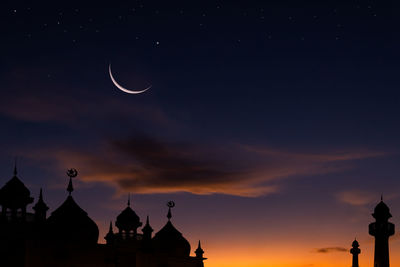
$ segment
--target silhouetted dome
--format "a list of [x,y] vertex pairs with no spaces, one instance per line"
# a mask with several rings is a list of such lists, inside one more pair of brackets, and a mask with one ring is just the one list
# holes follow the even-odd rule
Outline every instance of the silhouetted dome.
[[357,240],[354,240],[352,244],[352,247],[359,247],[359,244]]
[[381,219],[386,220],[392,217],[391,213],[390,215],[390,210],[388,206],[381,200],[376,207],[375,206],[374,213],[371,215],[376,219]]
[[74,200],[72,196],[68,196],[65,202],[51,214],[47,221],[49,238],[60,242],[61,243],[90,244],[97,244],[99,233],[98,227],[93,220],[89,218],[87,214]]
[[191,248],[189,243],[182,235],[173,225],[169,220],[166,225],[158,232],[157,232],[152,240],[154,248],[157,252],[167,253],[167,254],[175,256],[189,256]]
[[33,198],[30,196],[30,192],[21,180],[18,179],[16,175],[14,175],[13,178],[8,181],[0,190],[0,204],[8,208],[15,208],[15,209],[19,208],[24,207],[28,204],[33,202]]
[[142,224],[138,215],[129,206],[123,210],[117,217],[115,224],[120,230],[131,231],[131,230],[136,231],[137,228],[142,225]]

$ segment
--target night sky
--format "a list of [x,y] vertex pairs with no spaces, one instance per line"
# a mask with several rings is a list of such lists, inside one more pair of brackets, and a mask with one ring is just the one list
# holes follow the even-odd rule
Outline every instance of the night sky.
[[[368,224],[373,221],[371,214],[381,195],[393,214],[392,222],[400,227],[400,90],[400,15],[400,4],[396,1],[220,1],[63,1],[2,2],[0,10],[1,31],[0,98],[0,186],[11,178],[16,156],[19,177],[30,189],[35,201],[42,186],[46,203],[54,210],[65,200],[68,180],[65,171],[74,166],[79,172],[73,196],[101,228],[100,243],[109,223],[125,208],[128,194],[132,193],[132,207],[144,221],[149,214],[151,226],[157,231],[166,223],[167,201],[176,201],[172,221],[192,245],[192,255],[200,238],[205,254],[207,267],[351,266],[351,255],[348,251],[355,236],[360,243],[360,266],[371,266],[373,261],[373,237],[368,235]],[[400,239],[397,233],[391,240],[391,265],[400,267]],[[148,91],[135,95],[124,93],[113,85],[108,72],[109,63],[117,81],[126,88],[137,91],[152,85]]]

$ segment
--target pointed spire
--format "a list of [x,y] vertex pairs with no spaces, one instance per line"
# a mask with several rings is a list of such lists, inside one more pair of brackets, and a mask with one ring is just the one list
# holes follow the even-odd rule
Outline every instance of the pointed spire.
[[42,202],[43,200],[42,188],[40,188],[39,199],[40,200],[37,200]]
[[169,206],[167,217],[169,221],[172,217],[171,210],[171,209]]
[[14,171],[13,172],[14,176],[17,176],[17,158],[15,158],[14,163]]
[[110,221],[109,230],[108,234],[109,233],[113,233],[112,221]]
[[46,218],[46,213],[49,208],[46,204],[43,199],[43,195],[42,188],[40,188],[40,191],[38,200],[36,204],[32,207],[35,212],[35,220],[39,222],[43,222]]
[[128,195],[128,201],[127,204],[129,208],[130,206],[130,192]]
[[171,208],[173,208],[175,205],[174,201],[170,201],[168,202],[167,203],[167,207],[169,208],[168,211],[167,217],[170,222],[171,217],[172,219]]
[[146,222],[145,226],[142,229],[143,234],[143,238],[146,240],[150,240],[151,238],[152,232],[154,231],[152,227],[150,225],[149,221],[149,217],[147,214]]
[[69,193],[70,196],[71,194],[74,190],[72,182],[72,178],[70,176],[69,183],[67,189],[67,190]]
[[114,244],[114,236],[112,224],[112,221],[110,221],[109,230],[105,237],[104,238],[106,241],[107,245],[111,245]]
[[143,226],[143,231],[147,231],[151,233],[152,231],[153,233],[153,230],[151,226],[150,225],[149,221],[149,217],[147,214],[146,223],[144,227]]
[[198,246],[198,247],[195,251],[196,257],[199,258],[203,259],[204,250],[201,248],[201,243],[199,239]]
[[381,201],[383,201],[383,194],[381,194]]
[[68,170],[67,171],[67,176],[69,176],[70,177],[69,182],[67,189],[67,192],[68,190],[70,197],[71,195],[71,194],[74,190],[72,182],[72,178],[75,178],[76,177],[78,173],[76,169],[70,169]]

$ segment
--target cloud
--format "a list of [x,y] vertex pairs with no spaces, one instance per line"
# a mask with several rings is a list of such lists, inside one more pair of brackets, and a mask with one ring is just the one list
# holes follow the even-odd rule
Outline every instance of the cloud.
[[349,250],[343,247],[326,247],[324,248],[320,248],[315,250],[315,252],[320,253],[324,253],[341,252],[346,252]]
[[358,190],[350,190],[348,191],[338,192],[336,196],[339,201],[352,205],[357,206],[361,206],[375,202],[376,202],[377,198],[376,194],[370,192]]
[[57,167],[63,170],[72,166],[79,169],[83,180],[87,182],[100,182],[112,185],[122,191],[127,191],[139,193],[159,193],[188,192],[196,194],[210,194],[217,193],[251,197],[270,194],[278,192],[282,185],[282,180],[299,176],[307,176],[342,171],[348,161],[376,156],[378,153],[361,153],[352,151],[338,156],[334,153],[323,154],[319,157],[313,154],[288,152],[273,150],[254,148],[247,146],[224,145],[209,147],[205,145],[197,145],[164,141],[148,135],[134,135],[128,138],[109,140],[95,148],[88,148],[62,149],[53,147],[43,151],[34,151],[30,156],[34,158],[55,161]]

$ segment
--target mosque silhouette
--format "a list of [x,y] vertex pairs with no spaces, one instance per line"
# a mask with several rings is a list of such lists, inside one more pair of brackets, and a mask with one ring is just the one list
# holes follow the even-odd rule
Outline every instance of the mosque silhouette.
[[[72,178],[77,176],[77,172],[74,168],[66,172],[70,178],[67,189],[68,195],[63,204],[54,210],[48,218],[47,213],[49,208],[43,200],[42,189],[36,204],[32,207],[34,213],[27,212],[27,206],[34,202],[29,190],[17,176],[17,171],[14,167],[14,175],[0,190],[0,204],[2,208],[0,218],[0,266],[21,267],[147,267],[204,267],[204,252],[199,241],[195,256],[190,256],[191,248],[189,243],[171,222],[171,209],[174,205],[173,201],[168,202],[167,224],[153,236],[148,216],[140,234],[137,229],[143,225],[139,217],[131,207],[129,199],[127,206],[117,217],[115,222],[118,232],[114,233],[112,223],[105,237],[106,244],[98,244],[99,230],[97,225],[75,201],[72,196],[73,189]],[[394,235],[394,225],[388,221],[392,216],[388,207],[381,198],[372,215],[375,221],[369,225],[369,234],[375,237],[374,267],[389,267],[389,237]],[[352,256],[352,267],[359,267],[358,256],[361,252],[358,241],[354,239],[350,252]]]
[[29,190],[17,176],[17,171],[14,167],[14,175],[0,190],[0,203],[2,207],[0,219],[0,266],[25,267],[126,267],[204,267],[204,252],[199,242],[194,256],[190,256],[191,248],[190,244],[174,226],[171,221],[172,216],[171,209],[174,205],[173,201],[168,202],[167,224],[153,236],[148,216],[140,234],[137,229],[143,225],[139,217],[131,207],[129,201],[127,206],[117,217],[115,222],[118,232],[114,233],[112,223],[105,238],[106,244],[98,244],[99,231],[98,226],[76,202],[72,196],[73,189],[72,178],[78,174],[75,169],[68,170],[67,174],[70,178],[67,190],[68,196],[62,205],[56,209],[47,218],[47,212],[49,208],[43,200],[43,195],[41,190],[37,201],[33,207],[34,213],[27,212],[27,206],[34,202]]

